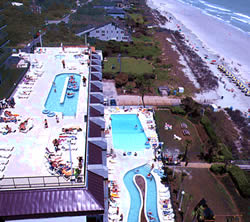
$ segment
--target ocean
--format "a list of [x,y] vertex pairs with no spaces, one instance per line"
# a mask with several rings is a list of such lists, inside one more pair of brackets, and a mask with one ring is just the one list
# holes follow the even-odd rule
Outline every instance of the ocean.
[[242,31],[248,33],[250,36],[250,0],[197,0],[177,0],[184,3],[189,4],[200,9],[205,13],[211,16],[213,16],[225,22],[230,24],[236,28],[241,30]]

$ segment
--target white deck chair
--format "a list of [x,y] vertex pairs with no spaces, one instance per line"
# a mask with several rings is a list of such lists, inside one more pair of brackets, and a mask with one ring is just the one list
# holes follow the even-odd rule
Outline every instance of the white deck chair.
[[0,171],[3,172],[4,172],[4,171],[6,168],[6,166],[0,165]]

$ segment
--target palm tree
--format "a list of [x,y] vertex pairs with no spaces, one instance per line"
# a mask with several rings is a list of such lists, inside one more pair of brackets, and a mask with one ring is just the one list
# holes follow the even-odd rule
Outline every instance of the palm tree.
[[136,82],[137,87],[139,90],[139,92],[142,98],[143,107],[145,107],[144,97],[146,92],[150,90],[151,82],[151,80],[146,78],[144,78],[144,75],[140,75],[142,76],[137,77]]

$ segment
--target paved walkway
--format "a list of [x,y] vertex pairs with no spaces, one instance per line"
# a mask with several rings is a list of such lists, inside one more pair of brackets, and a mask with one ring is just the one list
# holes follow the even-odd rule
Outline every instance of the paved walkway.
[[[112,98],[116,99],[117,103],[117,105],[122,106],[133,106],[143,105],[142,101],[141,96],[135,95],[118,95],[116,90],[115,83],[113,80],[106,80],[104,81],[103,82],[103,92],[104,96],[108,98]],[[145,96],[144,99],[145,105],[157,106],[162,105],[180,105],[181,103],[181,99],[172,98],[160,96]]]
[[185,162],[181,162],[181,167],[189,168],[210,168],[211,166],[211,164],[207,163],[202,163],[196,162],[198,163],[192,162],[194,163],[190,162],[192,163],[187,163],[189,164],[185,167]]
[[[182,100],[173,98],[159,96],[145,96],[144,99],[145,105],[157,106],[162,105],[180,105]],[[143,105],[141,96],[135,95],[118,95],[117,98],[117,103],[119,106],[126,105],[134,105],[138,106],[139,105]]]

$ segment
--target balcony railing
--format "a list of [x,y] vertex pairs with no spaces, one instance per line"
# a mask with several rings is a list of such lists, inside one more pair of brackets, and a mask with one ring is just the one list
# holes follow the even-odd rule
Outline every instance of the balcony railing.
[[61,176],[45,176],[25,177],[4,177],[4,178],[0,180],[0,191],[6,190],[19,189],[35,189],[54,188],[75,187],[84,187],[85,185],[83,174],[80,174],[77,179],[74,176],[69,178],[65,178]]

